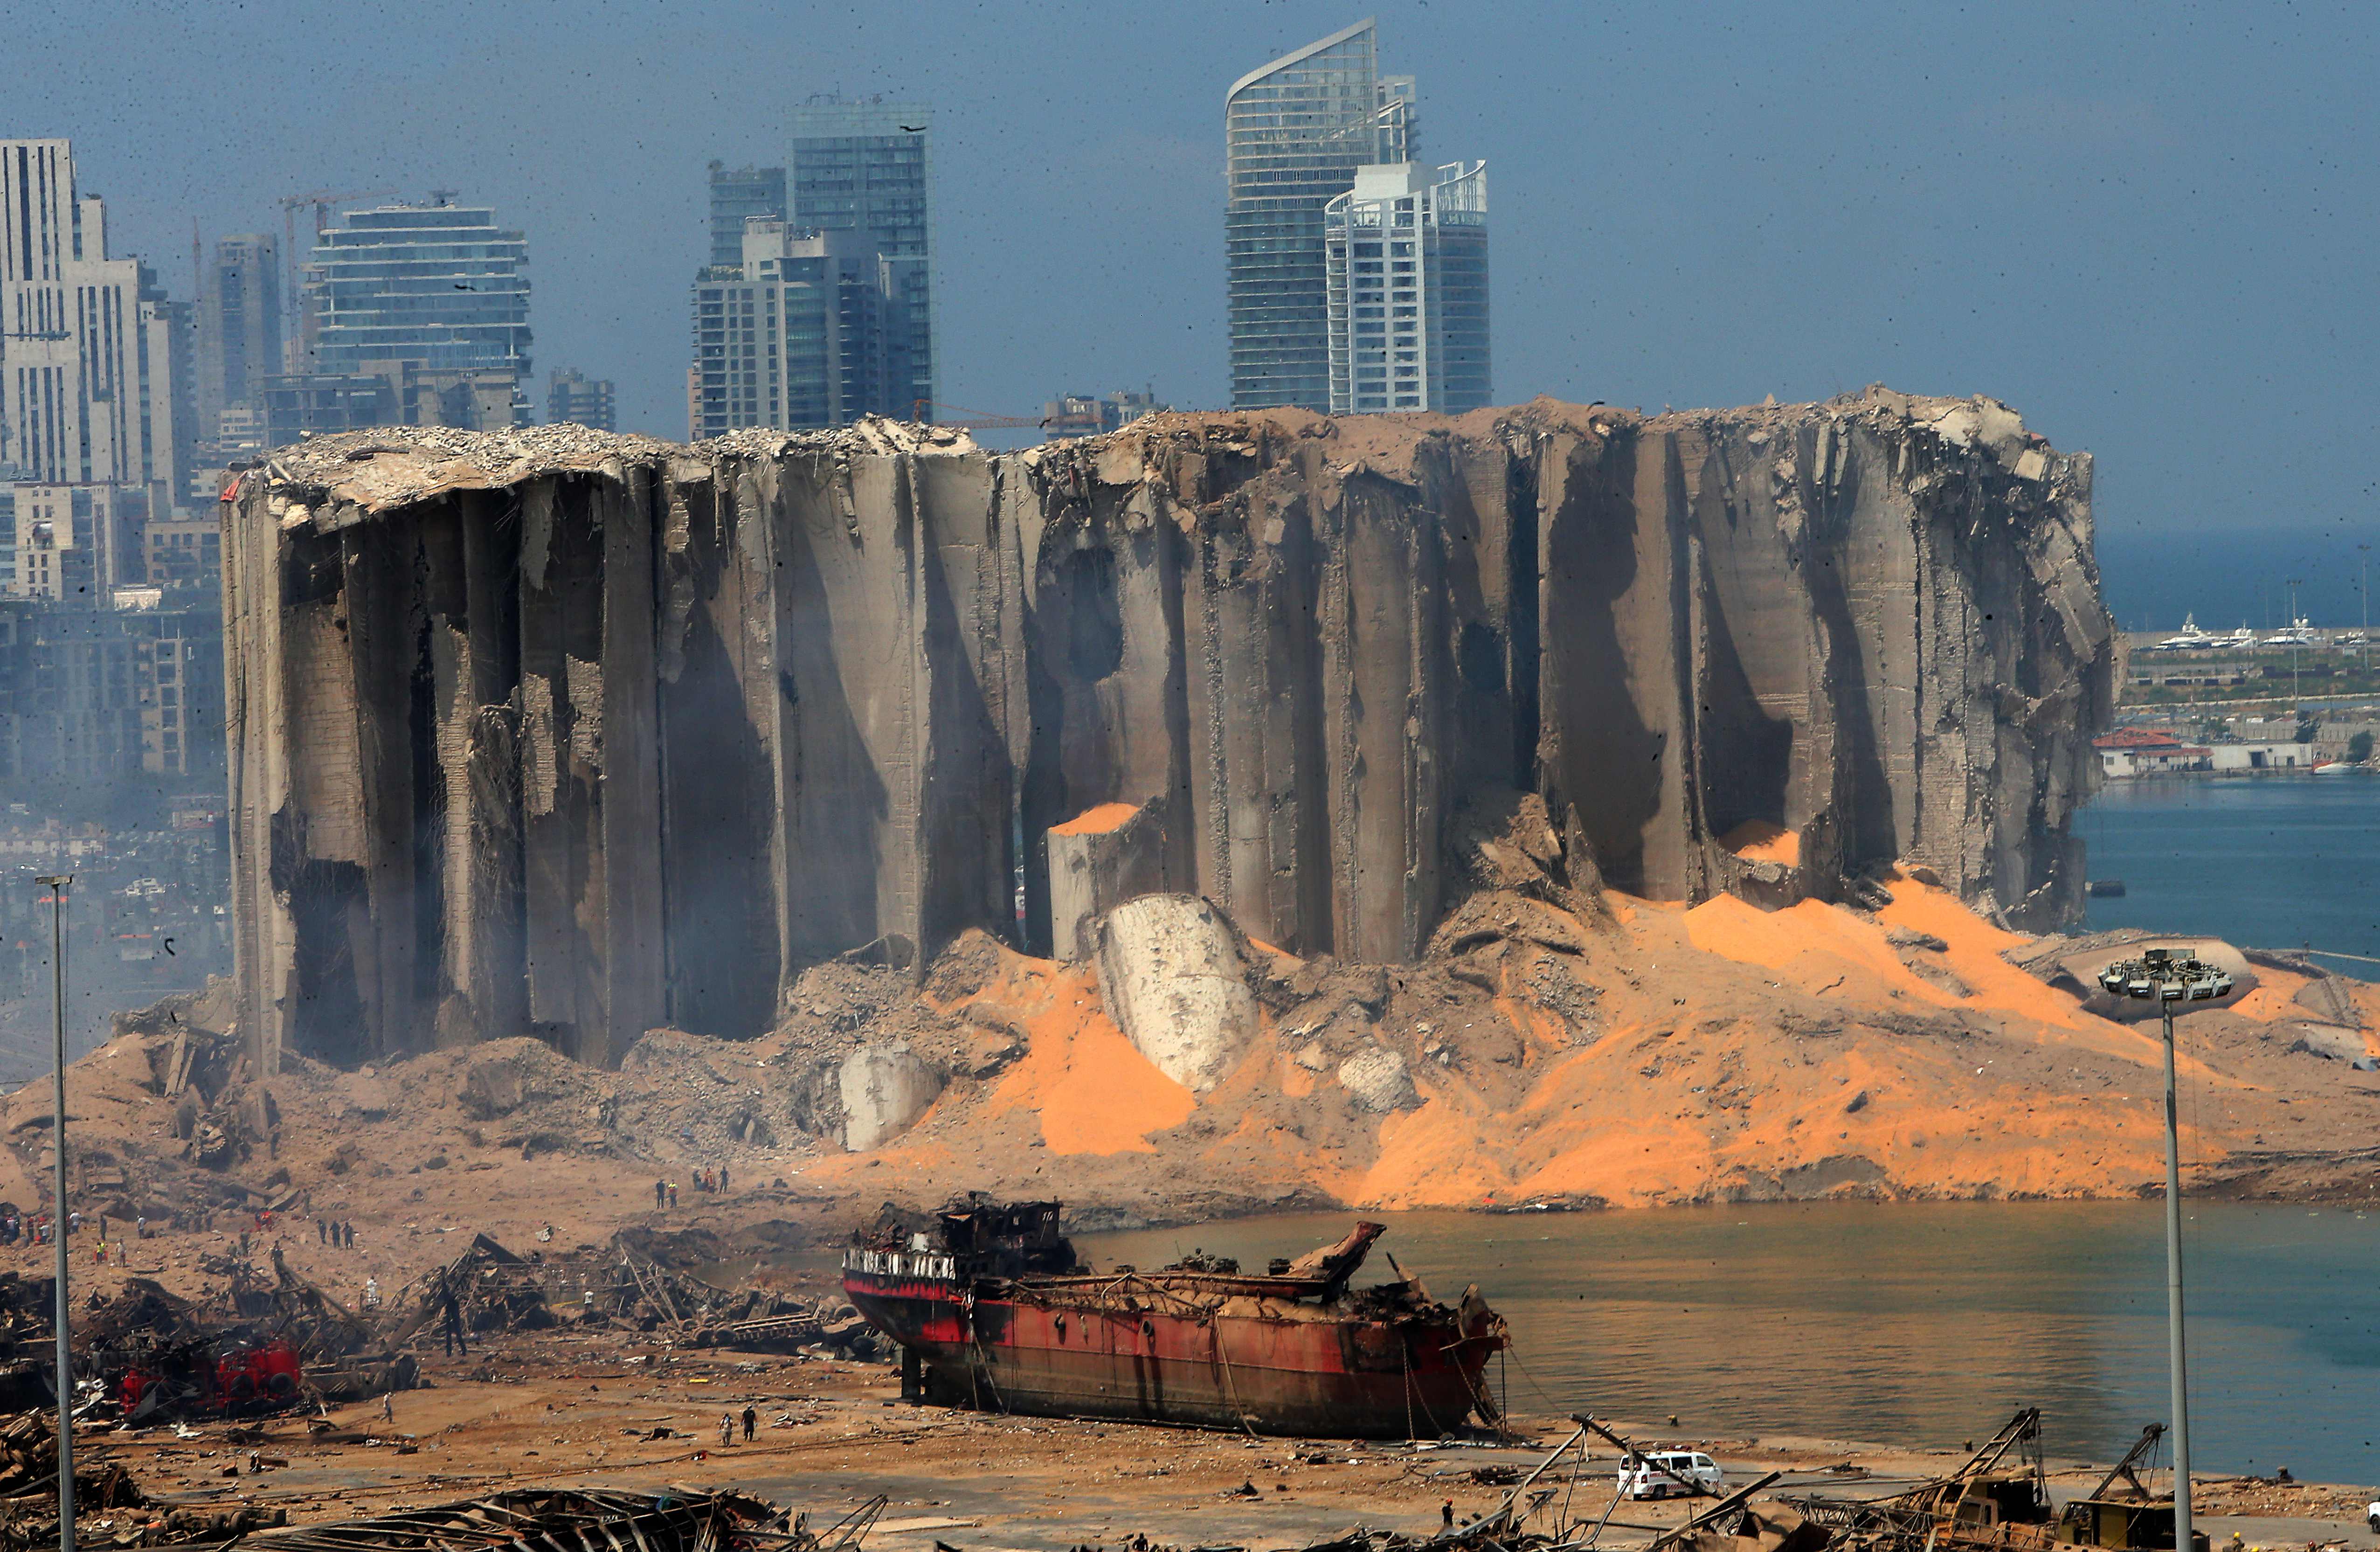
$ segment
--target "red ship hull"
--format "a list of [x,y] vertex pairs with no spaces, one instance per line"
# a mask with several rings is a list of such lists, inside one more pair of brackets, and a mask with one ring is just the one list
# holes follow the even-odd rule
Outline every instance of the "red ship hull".
[[1315,1437],[1434,1437],[1461,1426],[1475,1410],[1495,1414],[1478,1377],[1488,1355],[1504,1345],[1502,1322],[1482,1305],[1402,1313],[1301,1303],[1288,1285],[1269,1291],[1265,1279],[1212,1279],[1183,1274],[965,1279],[948,1255],[863,1252],[847,1258],[844,1287],[856,1308],[905,1349],[905,1371],[923,1400],[1019,1413],[1096,1417]]

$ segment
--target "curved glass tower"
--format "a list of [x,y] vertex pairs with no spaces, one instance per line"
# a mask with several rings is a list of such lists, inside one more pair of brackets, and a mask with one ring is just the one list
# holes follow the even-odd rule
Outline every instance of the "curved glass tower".
[[1415,155],[1412,78],[1378,75],[1375,23],[1368,18],[1253,70],[1232,85],[1226,96],[1228,308],[1233,407],[1293,406],[1327,413],[1331,406],[1324,207],[1352,187],[1359,165],[1404,163]]

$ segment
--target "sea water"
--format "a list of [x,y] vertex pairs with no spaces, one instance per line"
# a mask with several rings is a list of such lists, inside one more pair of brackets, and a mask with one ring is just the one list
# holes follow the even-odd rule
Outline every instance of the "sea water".
[[[1372,1213],[1390,1225],[1359,1281],[1389,1276],[1389,1254],[1450,1302],[1472,1280],[1511,1324],[1515,1346],[1487,1376],[1520,1412],[1591,1412],[1711,1437],[1791,1435],[1949,1448],[1985,1437],[2022,1405],[2041,1405],[2052,1454],[2109,1463],[2152,1422],[2168,1417],[2163,1206],[2158,1203],[1825,1203],[1580,1214]],[[2371,1483],[2380,1473],[2380,1212],[2208,1203],[2192,1206],[2185,1231],[2194,1470],[2266,1473],[2285,1465],[2303,1480]],[[1353,1213],[1244,1219],[1180,1229],[1078,1235],[1076,1247],[1098,1266],[1156,1267],[1195,1248],[1238,1257],[1247,1268],[1339,1238]]]
[[[2318,948],[2380,960],[2380,777],[2360,772],[2343,776],[2167,777],[2112,782],[2082,810],[2077,826],[2086,843],[2088,877],[2123,881],[2124,896],[2089,900],[2087,924],[2091,928],[2143,928],[2163,932],[2204,933],[2247,948]],[[2327,970],[2380,980],[2380,964],[2319,958]]]

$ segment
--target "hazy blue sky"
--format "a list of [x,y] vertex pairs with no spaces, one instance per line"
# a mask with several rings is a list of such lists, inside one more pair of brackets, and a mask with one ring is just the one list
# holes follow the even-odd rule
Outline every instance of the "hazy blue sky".
[[[1911,391],[2001,396],[2059,445],[2099,454],[2099,515],[2109,538],[2249,522],[2330,531],[2374,528],[2380,168],[2380,6],[1470,6],[1416,1],[1378,6],[1384,67],[1419,76],[1425,154],[1489,160],[1497,394],[1682,406],[1822,396],[1879,380]],[[568,365],[619,381],[623,427],[682,436],[687,283],[703,249],[705,161],[781,161],[785,105],[819,90],[912,94],[934,103],[944,396],[956,406],[1031,414],[1052,393],[1148,384],[1182,406],[1218,406],[1225,396],[1220,107],[1231,79],[1366,12],[1359,4],[1072,5],[379,4],[87,4],[52,30],[63,57],[20,60],[0,133],[71,135],[85,185],[108,196],[118,237],[188,293],[189,233],[280,227],[279,197],[313,189],[455,188],[529,234],[538,370]]]

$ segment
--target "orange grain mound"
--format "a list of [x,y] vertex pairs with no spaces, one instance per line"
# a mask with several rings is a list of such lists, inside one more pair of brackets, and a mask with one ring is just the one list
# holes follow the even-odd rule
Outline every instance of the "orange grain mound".
[[2267,1023],[2284,1019],[2302,1019],[2310,1016],[2308,1008],[2295,1000],[2300,991],[2312,982],[2310,977],[2267,965],[2252,966],[2258,981],[2254,988],[2234,1001],[2232,1011],[2243,1017]]
[[1839,907],[1809,899],[1779,911],[1765,913],[1732,895],[1720,895],[1684,913],[1689,940],[1701,952],[1777,971],[1814,993],[1840,989],[1850,995],[1886,988],[1938,1004],[1953,1004],[1959,1000],[1918,978],[1902,964],[1880,928]]
[[1940,957],[1975,991],[1966,1005],[2000,1011],[2070,1029],[2092,1028],[2103,1034],[2114,1026],[2084,1012],[2076,1000],[2008,962],[2002,953],[2030,940],[1992,925],[1949,891],[1902,878],[1890,884],[1891,901],[1876,913],[1888,926],[1935,936],[1949,945]]
[[1746,820],[1720,838],[1719,843],[1740,858],[1755,862],[1774,862],[1789,867],[1799,866],[1799,833],[1764,820]]
[[988,1101],[993,1112],[1022,1108],[1038,1113],[1045,1146],[1059,1155],[1156,1152],[1149,1134],[1181,1124],[1196,1108],[1191,1090],[1164,1074],[1138,1052],[1107,1015],[1098,994],[1095,972],[1087,966],[1050,967],[1026,973],[1043,983],[1047,1000],[1026,1019],[1027,1053],[1004,1075]]
[[[1480,1206],[1513,1190],[1505,1161],[1509,1150],[1508,1128],[1497,1124],[1503,1118],[1463,1105],[1451,1094],[1433,1094],[1419,1109],[1384,1118],[1379,1132],[1379,1155],[1353,1187],[1354,1194],[1348,1199],[1384,1208]],[[1508,1134],[1508,1150],[1488,1146],[1489,1130]]]
[[1118,829],[1139,811],[1135,806],[1121,802],[1110,802],[1088,809],[1051,830],[1050,834],[1077,835],[1107,833]]

